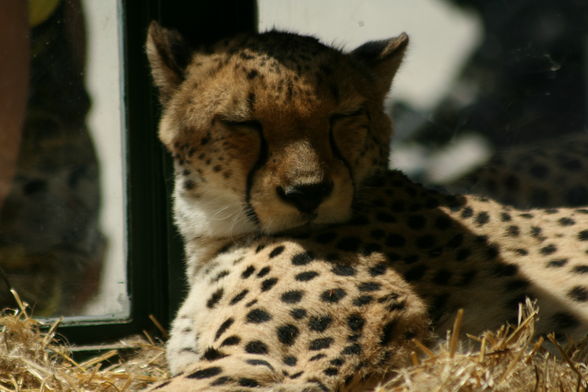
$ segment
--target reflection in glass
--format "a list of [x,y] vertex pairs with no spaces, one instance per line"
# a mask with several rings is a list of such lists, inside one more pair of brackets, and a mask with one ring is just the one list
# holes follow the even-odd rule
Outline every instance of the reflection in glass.
[[[29,48],[28,104],[18,146],[18,158],[12,179],[3,178],[3,186],[11,191],[0,202],[0,308],[14,306],[14,301],[8,289],[12,286],[31,307],[35,316],[83,315],[121,313],[127,304],[116,297],[109,299],[110,305],[101,300],[99,295],[104,282],[103,273],[110,270],[110,261],[120,264],[119,291],[126,292],[122,252],[113,251],[111,238],[122,234],[105,230],[105,213],[116,213],[119,228],[123,220],[120,192],[122,183],[119,110],[116,106],[107,116],[116,124],[91,122],[96,112],[105,110],[88,87],[87,64],[96,62],[94,43],[98,33],[102,39],[112,37],[107,43],[114,54],[115,68],[98,70],[106,77],[101,79],[102,85],[109,82],[107,72],[118,72],[118,37],[108,33],[107,29],[116,29],[116,1],[97,2],[88,10],[78,0],[32,1],[28,2]],[[110,141],[108,159],[117,162],[119,169],[114,178],[102,164],[104,156],[97,134],[104,134]],[[118,76],[107,86],[111,101],[119,101]],[[118,188],[113,197],[104,198],[105,182]],[[103,24],[96,30],[96,18],[104,18],[104,11],[112,23]],[[90,118],[91,102],[94,107]]]

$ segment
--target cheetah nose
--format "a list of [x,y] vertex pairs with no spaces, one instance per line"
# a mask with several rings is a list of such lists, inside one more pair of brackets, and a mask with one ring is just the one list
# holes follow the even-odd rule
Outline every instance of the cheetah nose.
[[283,187],[279,186],[276,189],[278,196],[284,201],[296,207],[301,213],[310,213],[314,212],[324,199],[330,195],[333,189],[333,183],[329,181],[325,181],[320,183],[296,185]]

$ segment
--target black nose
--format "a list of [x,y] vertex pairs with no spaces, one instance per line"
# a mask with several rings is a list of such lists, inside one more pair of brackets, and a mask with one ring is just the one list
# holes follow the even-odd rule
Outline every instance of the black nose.
[[320,183],[299,185],[283,187],[279,186],[276,189],[277,193],[282,200],[294,206],[301,212],[306,213],[310,213],[314,212],[324,199],[331,194],[333,187],[332,182],[325,181]]

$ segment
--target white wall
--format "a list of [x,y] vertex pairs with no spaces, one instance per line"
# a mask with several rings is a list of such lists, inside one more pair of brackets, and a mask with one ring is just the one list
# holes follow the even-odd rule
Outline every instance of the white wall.
[[405,100],[418,109],[430,110],[446,92],[450,81],[454,78],[466,54],[470,52],[478,41],[481,34],[477,20],[442,0],[259,0],[260,30],[266,30],[274,28],[313,35],[329,43],[351,50],[368,40],[381,39],[395,36],[402,32],[409,34],[411,40],[407,57],[399,75],[395,80],[393,91],[394,96]]

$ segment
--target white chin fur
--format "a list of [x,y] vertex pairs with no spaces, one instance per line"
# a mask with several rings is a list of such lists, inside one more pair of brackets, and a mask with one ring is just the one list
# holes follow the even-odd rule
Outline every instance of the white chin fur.
[[174,201],[175,219],[177,225],[183,237],[187,240],[202,236],[211,237],[231,237],[253,232],[259,230],[255,225],[245,214],[240,200],[230,197],[193,198],[180,192],[176,192]]
[[350,213],[350,208],[347,214],[343,214],[341,209],[329,208],[324,206],[319,209],[319,216],[312,221],[307,221],[297,214],[279,215],[271,216],[271,219],[262,221],[260,228],[246,216],[242,201],[237,197],[231,194],[215,192],[215,196],[207,195],[195,198],[181,190],[175,192],[174,205],[176,225],[185,239],[189,240],[199,237],[213,237],[218,238],[233,237],[256,232],[271,234],[298,228],[310,224],[320,224],[318,225],[337,223],[347,220]]

